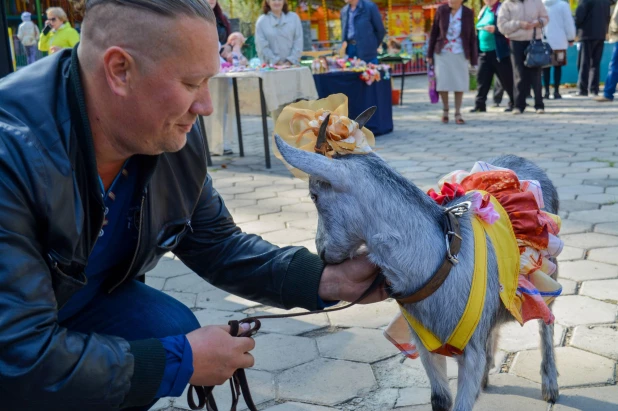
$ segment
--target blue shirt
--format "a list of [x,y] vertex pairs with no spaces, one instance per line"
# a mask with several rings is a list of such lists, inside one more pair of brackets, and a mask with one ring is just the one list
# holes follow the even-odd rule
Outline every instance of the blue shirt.
[[353,11],[351,7],[349,7],[348,12],[347,33],[347,40],[352,40],[355,38],[354,19],[355,14],[358,9],[358,5]]
[[[100,289],[103,282],[116,266],[133,257],[137,245],[138,229],[134,216],[139,212],[139,199],[136,195],[138,170],[136,162],[129,159],[124,165],[122,170],[116,177],[106,192],[100,179],[100,187],[105,207],[105,215],[104,222],[97,241],[89,258],[85,271],[87,278],[87,284],[70,299],[58,312],[58,321],[62,322],[76,314],[91,301]],[[168,396],[180,396],[188,383],[193,373],[193,361],[191,348],[185,335],[180,335],[160,339],[166,352],[166,365],[162,382],[156,395],[157,398]]]

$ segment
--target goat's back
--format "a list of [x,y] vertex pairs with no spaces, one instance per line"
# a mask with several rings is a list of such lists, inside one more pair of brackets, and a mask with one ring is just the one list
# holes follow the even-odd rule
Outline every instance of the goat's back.
[[489,161],[489,163],[496,166],[510,169],[514,171],[520,180],[537,180],[541,186],[543,194],[543,198],[545,205],[545,210],[554,214],[558,214],[559,204],[558,194],[553,184],[545,172],[533,162],[522,157],[511,155],[504,155]]

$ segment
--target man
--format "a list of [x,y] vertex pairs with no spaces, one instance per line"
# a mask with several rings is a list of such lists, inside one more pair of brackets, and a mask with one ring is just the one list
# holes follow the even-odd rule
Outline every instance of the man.
[[618,5],[615,5],[609,28],[609,41],[614,44],[613,54],[609,64],[609,69],[605,83],[603,95],[596,98],[595,100],[599,102],[610,102],[614,100],[614,96],[618,82]]
[[[227,326],[200,327],[193,313],[181,303],[135,279],[154,267],[163,254],[172,250],[187,266],[219,288],[275,307],[316,309],[330,301],[355,299],[375,279],[375,269],[364,257],[325,267],[319,258],[300,247],[277,248],[255,235],[244,234],[237,228],[206,172],[205,144],[194,123],[197,116],[213,113],[207,82],[219,69],[218,43],[214,15],[205,0],[87,0],[81,42],[74,50],[63,50],[0,81],[0,317],[0,394],[3,410],[71,410],[148,409],[159,397],[180,395],[187,384],[208,385],[222,384],[238,368],[252,367],[254,340],[229,336]],[[379,289],[364,302],[384,300],[384,289]]]
[[341,18],[342,38],[344,40],[345,54],[350,58],[357,57],[365,62],[377,64],[377,51],[386,33],[378,8],[372,1],[364,0],[345,0],[347,4],[342,9],[340,14]]
[[38,28],[31,20],[31,13],[27,12],[23,12],[21,15],[22,22],[19,26],[17,36],[26,51],[27,65],[34,63],[36,60],[37,42],[38,42],[40,33]]
[[575,19],[575,24],[578,31],[578,36],[580,45],[577,62],[577,66],[579,73],[577,86],[579,91],[575,94],[579,96],[588,96],[589,92],[596,96],[599,91],[599,84],[600,64],[601,60],[610,17],[610,0],[581,0],[576,10]]
[[[492,79],[498,83],[502,89],[506,91],[509,97],[509,103],[504,112],[512,112],[514,103],[513,94],[513,72],[510,57],[510,51],[508,41],[504,35],[499,31],[496,24],[497,20],[497,14],[501,4],[498,0],[485,0],[485,5],[480,11],[476,27],[478,31],[479,63],[477,78],[478,89],[474,107],[470,112],[486,112],[486,103],[488,93],[491,87]],[[498,98],[496,89],[494,89],[494,102]],[[499,102],[503,98],[500,95]]]

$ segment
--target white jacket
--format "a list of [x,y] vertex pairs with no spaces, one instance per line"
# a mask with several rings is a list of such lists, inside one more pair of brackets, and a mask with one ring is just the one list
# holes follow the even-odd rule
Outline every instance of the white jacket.
[[544,28],[547,41],[553,50],[567,50],[569,41],[574,41],[576,32],[576,28],[569,4],[563,0],[544,0],[543,2],[547,10],[549,17],[549,24]]

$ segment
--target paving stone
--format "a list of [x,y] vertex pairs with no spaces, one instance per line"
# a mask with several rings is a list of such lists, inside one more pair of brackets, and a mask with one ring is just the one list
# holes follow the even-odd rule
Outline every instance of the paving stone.
[[355,411],[359,410],[374,411],[380,411],[386,409],[393,409],[398,398],[399,393],[399,389],[384,388],[386,389],[368,390],[360,391],[357,395],[357,397],[343,404],[338,405],[337,408],[343,411]]
[[322,357],[370,363],[390,357],[399,353],[399,350],[385,338],[381,330],[357,328],[350,328],[320,337],[316,339],[319,352]]
[[249,213],[256,214],[261,216],[266,214],[277,213],[281,211],[281,205],[273,204],[264,205],[256,204],[258,205],[253,205],[242,207],[235,208],[235,211],[242,213]]
[[198,320],[201,326],[218,325],[227,325],[229,321],[234,320],[239,320],[246,317],[244,313],[229,311],[223,311],[211,309],[200,309],[194,312],[194,314]]
[[618,304],[618,278],[613,280],[609,280],[587,281],[582,284],[579,294],[591,297],[596,299],[614,303],[614,304]]
[[[498,349],[508,352],[516,352],[524,350],[538,349],[540,346],[540,335],[538,321],[528,321],[522,327],[518,322],[514,321],[503,325],[500,329],[500,337],[498,341]],[[554,330],[554,346],[559,346],[563,338],[565,330],[563,326],[555,323]]]
[[583,388],[562,391],[558,403],[554,406],[553,411],[585,411],[589,410],[600,411],[615,411],[618,407],[618,386],[603,387]]
[[315,254],[317,254],[316,243],[315,245],[315,240],[307,240],[299,242],[290,244],[296,246],[301,246],[307,248],[307,250]]
[[238,212],[235,211],[232,215],[234,222],[238,224],[245,223],[258,220],[258,215],[244,213]]
[[278,213],[268,214],[258,216],[260,221],[275,221],[286,222],[304,220],[308,217],[307,213],[297,212],[282,212]]
[[[248,368],[245,372],[250,389],[252,398],[256,406],[274,400],[276,397],[275,391],[274,376],[268,372],[249,369]],[[231,395],[229,383],[214,387],[213,394],[219,410],[230,410],[232,405],[231,400]],[[174,408],[178,408],[186,410],[191,410],[186,400],[188,389],[188,385],[182,395],[174,401]],[[237,410],[240,411],[248,409],[241,395]]]
[[302,403],[294,402],[285,402],[287,403],[277,405],[266,409],[263,411],[336,411],[335,408],[319,406],[318,405]]
[[612,248],[607,248],[590,250],[588,254],[588,259],[600,262],[608,263],[609,264],[618,265],[618,247],[610,247]]
[[576,281],[582,281],[603,279],[618,278],[618,266],[612,265],[590,260],[582,260],[578,261],[563,262],[559,264],[559,282],[563,277]]
[[604,190],[603,187],[600,187],[588,185],[582,185],[567,186],[559,187],[557,190],[560,198],[572,195],[581,196],[591,194],[596,194],[603,193]]
[[556,299],[553,305],[552,310],[558,323],[567,326],[572,326],[590,324],[597,324],[610,323],[615,321],[618,307],[614,305],[592,299],[588,297],[579,296],[563,296]]
[[562,252],[558,255],[557,260],[561,262],[562,261],[569,261],[582,259],[584,257],[585,251],[584,249],[567,246],[564,246]]
[[161,261],[151,270],[146,273],[146,276],[166,278],[169,278],[181,275],[183,274],[192,273],[192,270],[185,265],[179,260],[164,260],[166,261]]
[[[319,313],[306,316],[268,320],[269,319],[262,320],[262,326],[261,331],[280,334],[291,335],[297,335],[321,329],[329,326],[328,318],[326,314]],[[285,310],[272,307],[265,309],[249,309],[244,312],[249,316],[271,315],[306,312],[306,310],[297,308],[289,310]]]
[[225,204],[228,209],[233,209],[257,204],[257,200],[237,199],[233,199],[231,200],[227,200],[226,199]]
[[596,203],[603,205],[610,205],[615,204],[618,199],[618,195],[602,193],[603,194],[589,194],[585,195],[585,199],[587,202]]
[[298,203],[289,205],[285,205],[282,207],[282,211],[285,212],[309,212],[317,210],[315,206],[312,202],[308,203],[302,203]]
[[243,232],[261,235],[262,234],[283,229],[285,228],[285,224],[281,222],[265,221],[254,221],[246,223],[240,224],[239,225]]
[[586,196],[586,201],[580,200],[562,200],[561,198],[560,205],[560,210],[571,211],[594,210],[599,210],[599,203],[595,202],[588,201]]
[[[303,202],[298,198],[283,198],[277,197],[275,198],[271,198],[259,200],[257,202],[259,206],[270,206],[270,205],[274,206],[279,205],[277,206],[291,207],[295,208],[296,207],[300,207],[305,204],[310,204],[313,208],[307,211],[312,211],[316,209],[312,202]],[[287,211],[286,209],[282,209],[282,211]]]
[[[561,388],[573,387],[596,384],[605,384],[614,382],[614,362],[606,358],[571,347],[559,347],[555,349],[557,366],[559,372],[558,383]],[[541,355],[539,351],[523,351],[517,354],[513,361],[510,373],[514,374],[538,383],[541,382],[540,370],[541,360]]]
[[593,224],[591,223],[573,220],[565,219],[562,222],[560,230],[560,235],[574,234],[579,233],[588,232],[592,231]]
[[315,234],[310,231],[301,229],[293,228],[289,228],[287,229],[279,230],[266,233],[262,236],[265,240],[273,243],[279,245],[288,245],[297,242],[311,239],[315,238]]
[[294,188],[290,190],[282,191],[278,192],[278,197],[287,198],[309,198],[309,192],[308,188],[297,188],[299,189]]
[[149,286],[153,288],[158,290],[162,290],[164,286],[166,279],[164,278],[159,277],[155,277],[148,275],[146,276],[145,277],[145,283]]
[[366,364],[320,358],[313,361],[287,370],[278,375],[277,379],[278,393],[281,399],[293,400],[317,403],[321,405],[334,405],[355,397],[358,392],[376,386],[376,382],[370,366]]
[[196,293],[209,291],[215,288],[204,279],[192,272],[190,274],[186,274],[171,278],[168,278],[165,283],[164,290],[167,291],[172,291]]
[[293,221],[287,223],[289,227],[298,228],[304,229],[315,233],[317,230],[317,219],[305,219],[307,220]]
[[197,294],[196,306],[199,308],[203,308],[214,309],[224,311],[237,311],[242,310],[260,305],[260,303],[251,301],[228,293],[222,290],[214,288],[215,289]]
[[549,405],[542,399],[541,386],[522,378],[507,374],[490,375],[487,389],[480,396],[474,408],[475,411],[494,411],[498,410],[503,411],[546,411]]
[[258,370],[271,371],[278,371],[287,369],[313,360],[318,357],[318,351],[314,340],[310,338],[276,334],[266,334],[262,333],[255,337],[256,346],[252,353],[255,359],[255,363],[254,368]]
[[611,359],[618,361],[618,324],[603,326],[579,326],[574,329],[570,344],[575,347],[587,351],[598,354]]
[[595,223],[618,222],[618,213],[601,210],[588,211],[576,211],[569,213],[569,219]]
[[430,384],[427,376],[420,359],[412,360],[407,359],[402,363],[400,363],[400,356],[378,362],[372,365],[375,375],[380,387],[388,388],[424,387],[429,388]]
[[388,324],[399,310],[398,306],[396,302],[387,300],[379,303],[363,305],[356,305],[344,310],[328,314],[332,325],[336,326],[345,327],[379,328]]
[[562,288],[561,296],[568,295],[574,295],[577,288],[577,283],[574,281],[562,278],[558,278],[558,282],[561,284]]
[[170,291],[165,291],[165,293],[190,308],[194,308],[196,304],[196,299],[197,295],[193,293],[180,292]]
[[401,388],[399,391],[399,397],[396,403],[396,407],[400,407],[417,405],[430,404],[431,400],[431,388],[410,387],[408,388]]
[[609,235],[594,233],[585,233],[581,234],[574,234],[561,236],[561,239],[570,246],[583,249],[602,248],[607,247],[618,246],[618,237]]
[[594,232],[602,233],[612,235],[618,236],[618,223],[599,223],[601,224],[596,224],[594,228]]

